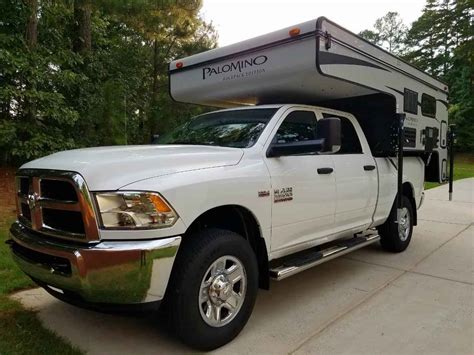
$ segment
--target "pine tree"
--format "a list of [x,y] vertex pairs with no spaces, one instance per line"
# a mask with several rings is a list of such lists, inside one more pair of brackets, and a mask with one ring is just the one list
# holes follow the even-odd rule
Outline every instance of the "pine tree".
[[397,55],[404,53],[405,38],[407,33],[407,28],[397,12],[388,12],[386,15],[376,20],[373,30],[364,30],[359,33],[360,36],[377,45]]

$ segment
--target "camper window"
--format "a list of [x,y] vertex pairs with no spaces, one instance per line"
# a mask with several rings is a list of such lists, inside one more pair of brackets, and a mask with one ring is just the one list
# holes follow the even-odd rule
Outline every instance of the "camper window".
[[362,148],[356,131],[352,123],[348,118],[334,115],[329,113],[323,113],[324,118],[332,117],[336,117],[340,118],[341,124],[341,148],[335,154],[362,154]]
[[435,118],[436,114],[436,100],[435,98],[431,96],[426,94],[422,94],[421,109],[423,115],[426,116]]
[[405,88],[404,91],[404,111],[409,113],[418,114],[418,93],[409,89]]
[[274,139],[274,144],[284,144],[305,141],[316,139],[316,132],[317,120],[313,111],[292,111],[285,119],[279,128]]

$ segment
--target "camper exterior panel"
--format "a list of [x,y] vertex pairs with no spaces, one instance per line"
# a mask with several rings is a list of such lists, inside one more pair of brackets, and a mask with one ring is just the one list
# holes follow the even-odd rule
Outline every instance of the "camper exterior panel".
[[257,104],[265,98],[282,96],[289,92],[296,96],[305,93],[305,89],[312,80],[317,80],[318,75],[314,66],[315,58],[315,38],[308,38],[289,43],[283,46],[279,45],[247,54],[237,55],[232,58],[196,65],[189,69],[184,66],[182,70],[170,72],[171,96],[178,101],[224,107],[252,104]]
[[208,105],[219,107],[228,107],[251,104],[300,102],[304,103],[330,99],[334,97],[349,97],[367,95],[375,91],[320,75],[316,69],[316,39],[314,35],[289,42],[269,47],[252,53],[240,55],[224,60],[208,62],[201,65],[194,65],[189,69],[174,70],[170,72],[170,88],[172,97],[177,101]]
[[322,33],[329,33],[333,39],[350,47],[355,51],[362,53],[366,56],[375,60],[385,66],[390,66],[395,69],[397,69],[406,76],[410,75],[422,82],[433,87],[433,88],[447,93],[447,85],[402,60],[388,52],[374,45],[342,27],[327,19],[322,17],[317,20],[318,26]]
[[[442,181],[447,177],[442,164],[447,158],[446,142],[447,138],[447,88],[445,84],[324,18],[318,20],[310,21],[246,41],[174,61],[170,63],[170,94],[176,101],[219,107],[233,107],[245,105],[297,103],[295,104],[319,104],[330,101],[368,96],[367,106],[371,106],[370,95],[380,93],[395,98],[395,104],[389,118],[395,117],[395,113],[406,113],[405,123],[410,141],[404,149],[412,154],[429,155],[431,146],[436,157],[431,164],[437,164],[436,173],[427,175],[431,180]],[[368,119],[368,125],[387,124],[387,119],[379,113]],[[423,98],[429,98],[436,106],[435,115],[431,107],[430,114],[422,111]],[[427,133],[438,133],[437,142],[429,141]],[[292,37],[288,32],[293,28],[300,28],[300,34]],[[379,139],[389,141],[390,129],[388,133]]]

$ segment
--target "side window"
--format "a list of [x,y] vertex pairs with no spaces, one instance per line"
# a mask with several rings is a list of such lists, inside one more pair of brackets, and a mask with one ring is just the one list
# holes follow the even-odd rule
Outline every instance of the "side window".
[[341,122],[341,147],[339,151],[334,154],[362,154],[362,149],[359,138],[355,129],[353,125],[349,119],[332,114],[327,113],[323,113],[324,118],[332,117],[336,117],[340,118]]
[[281,144],[312,140],[316,139],[316,130],[317,120],[314,112],[308,111],[293,111],[286,117],[280,126],[274,138],[273,142],[276,144]]
[[418,93],[409,89],[405,88],[404,91],[404,111],[409,113],[418,114]]
[[435,98],[431,96],[426,94],[422,94],[422,95],[421,107],[422,115],[435,118],[436,114],[436,100]]

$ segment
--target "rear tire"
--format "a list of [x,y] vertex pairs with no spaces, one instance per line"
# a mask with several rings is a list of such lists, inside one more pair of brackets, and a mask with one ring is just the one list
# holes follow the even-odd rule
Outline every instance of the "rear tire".
[[168,289],[167,298],[171,320],[178,337],[185,343],[193,348],[206,351],[215,349],[229,342],[237,336],[246,324],[253,309],[258,288],[258,266],[255,254],[247,240],[235,233],[229,231],[216,229],[208,229],[189,236],[184,240],[175,265]]
[[402,216],[400,226],[397,222],[397,203],[395,201],[387,221],[379,228],[379,233],[381,237],[380,241],[383,249],[390,252],[397,253],[404,251],[408,246],[411,240],[413,229],[413,224],[414,218],[413,207],[409,199],[405,195],[402,198]]

